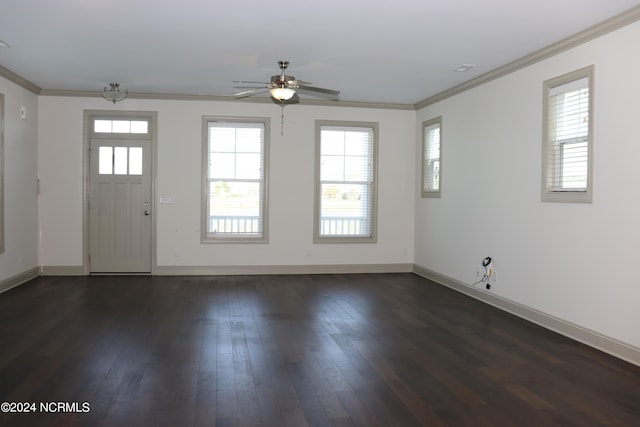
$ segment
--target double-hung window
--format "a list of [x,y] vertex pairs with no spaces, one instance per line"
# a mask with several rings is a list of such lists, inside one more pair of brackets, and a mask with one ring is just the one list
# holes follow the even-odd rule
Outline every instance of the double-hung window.
[[204,151],[203,162],[205,179],[204,188],[203,225],[203,242],[267,242],[267,236],[267,163],[269,124],[268,119],[237,119],[204,117]]
[[544,119],[542,191],[542,200],[554,202],[591,202],[592,192],[593,134],[592,130],[593,120],[593,67],[588,67],[544,82]]
[[376,242],[376,221],[377,123],[316,121],[316,201],[314,242]]
[[422,170],[422,197],[440,197],[441,167],[441,125],[442,119],[440,117],[424,122],[423,123]]

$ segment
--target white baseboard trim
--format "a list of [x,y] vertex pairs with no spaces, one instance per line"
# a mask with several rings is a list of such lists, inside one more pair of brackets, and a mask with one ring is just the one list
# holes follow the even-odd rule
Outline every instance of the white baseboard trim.
[[[409,263],[399,264],[357,264],[309,265],[245,265],[223,266],[156,266],[152,268],[151,275],[166,276],[213,275],[276,275],[299,274],[346,274],[369,273],[402,273],[413,272],[413,264]],[[81,276],[86,274],[83,266],[41,266],[41,272],[42,276]]]
[[39,276],[40,271],[38,267],[36,267],[31,269],[10,278],[0,281],[0,293],[4,292],[22,284]]
[[498,308],[553,331],[633,364],[640,366],[640,348],[631,345],[580,326],[496,295],[483,289],[473,287],[469,285],[433,271],[421,266],[414,264],[413,272],[428,279]]
[[165,275],[169,276],[192,275],[276,275],[299,274],[346,274],[369,273],[404,273],[413,271],[413,264],[356,264],[334,265],[247,265],[225,266],[157,266],[153,268],[152,275]]
[[41,274],[44,276],[80,276],[85,275],[84,268],[83,266],[41,266]]

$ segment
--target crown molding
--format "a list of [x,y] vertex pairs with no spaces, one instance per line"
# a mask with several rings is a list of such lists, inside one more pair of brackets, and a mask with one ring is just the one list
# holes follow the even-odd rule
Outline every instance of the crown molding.
[[0,65],[0,76],[37,95],[43,90],[38,86],[8,69]]
[[[640,20],[640,5],[628,10],[578,33],[491,71],[413,104],[343,101],[311,100],[305,99],[303,105],[330,106],[410,110],[417,110],[481,85],[531,65],[631,24]],[[72,91],[66,90],[44,89],[4,67],[0,65],[0,76],[37,95],[46,96],[91,97],[100,97],[103,92],[89,91]],[[129,93],[128,98],[137,99],[186,100],[221,101],[259,103],[271,103],[270,98],[258,97],[236,99],[230,96],[151,93]]]
[[544,60],[551,57],[602,36],[624,27],[640,20],[640,5],[629,10],[592,26],[587,29],[566,38],[562,40],[502,66],[484,74],[420,101],[413,106],[416,110],[420,109],[491,81]]
[[[219,101],[245,103],[265,103],[272,104],[273,102],[269,97],[234,98],[233,96],[215,95],[189,94],[153,93],[142,93],[128,92],[127,99],[179,100],[200,101]],[[300,104],[301,106],[308,105],[319,106],[342,107],[369,108],[382,109],[415,110],[413,104],[373,102],[345,101],[313,100],[315,99],[305,99]],[[41,89],[38,95],[45,96],[72,97],[92,97],[99,98],[103,95],[101,91],[83,91],[67,90]]]
[[[128,92],[126,99],[146,99],[169,100],[196,100],[219,101],[229,101],[231,97],[227,96],[206,95],[188,94],[149,93],[136,93]],[[68,97],[81,97],[102,98],[103,91],[92,91],[70,90],[42,89],[40,93],[41,96]]]

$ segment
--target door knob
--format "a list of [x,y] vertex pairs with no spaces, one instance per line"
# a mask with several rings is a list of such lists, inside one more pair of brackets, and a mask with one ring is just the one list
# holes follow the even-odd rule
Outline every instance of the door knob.
[[144,213],[145,216],[149,216],[150,215],[150,211],[149,210],[145,210]]

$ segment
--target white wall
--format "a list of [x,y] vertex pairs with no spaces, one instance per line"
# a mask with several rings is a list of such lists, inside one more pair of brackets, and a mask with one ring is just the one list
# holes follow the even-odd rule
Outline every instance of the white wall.
[[[636,23],[526,68],[422,109],[417,114],[417,135],[422,121],[441,115],[443,138],[442,199],[417,199],[415,264],[468,285],[478,280],[475,270],[485,256],[493,256],[498,280],[489,292],[636,347],[640,347],[640,279],[637,271],[640,239],[640,129],[638,122],[640,91],[640,56],[634,55],[640,36],[640,23]],[[542,81],[595,64],[594,115],[594,199],[592,204],[541,203]]]
[[[636,166],[640,157],[640,127],[636,126],[640,105],[639,55],[634,55],[640,35],[640,23],[635,23],[576,48],[415,112],[409,111],[296,105],[285,108],[285,135],[280,135],[280,108],[271,104],[195,101],[127,100],[114,106],[99,98],[37,97],[0,77],[0,90],[5,96],[5,253],[0,255],[0,282],[39,266],[77,267],[83,263],[83,110],[158,111],[157,196],[173,196],[174,205],[157,205],[157,267],[188,267],[242,265],[287,266],[412,263],[468,285],[477,280],[476,271],[482,257],[493,256],[498,280],[488,292],[639,348],[640,344],[640,288],[636,268],[640,230],[640,174]],[[203,115],[271,117],[269,245],[206,245],[200,243],[201,123]],[[314,123],[315,119],[376,121],[380,123],[378,243],[374,245],[312,245]],[[540,203],[542,81],[591,64],[595,65],[594,201],[590,204]],[[419,193],[420,122],[440,115],[443,119],[442,199],[421,199]],[[38,260],[38,207],[36,173],[41,177],[40,218],[41,240]],[[29,120],[18,119],[19,106],[26,105]]]
[[[125,110],[156,111],[158,119],[157,174],[156,197],[171,196],[174,204],[158,204],[155,212],[157,223],[157,265],[161,267],[271,266],[339,265],[362,264],[411,264],[413,260],[414,169],[415,111],[405,110],[312,106],[302,104],[286,107],[284,136],[280,134],[281,109],[274,104],[209,101],[149,100],[128,99],[114,106],[100,98],[40,97],[40,144],[42,265],[48,267],[81,266],[83,261],[82,235],[83,183],[83,110]],[[200,244],[202,120],[203,115],[271,117],[269,196],[269,244]],[[379,122],[378,244],[313,245],[314,137],[316,119]]]
[[[4,212],[5,252],[0,255],[0,282],[10,279],[38,267],[38,208],[37,185],[37,143],[38,99],[36,95],[0,77],[0,91],[4,96],[4,121],[5,125],[4,140]],[[20,106],[26,107],[27,120],[20,119]]]

